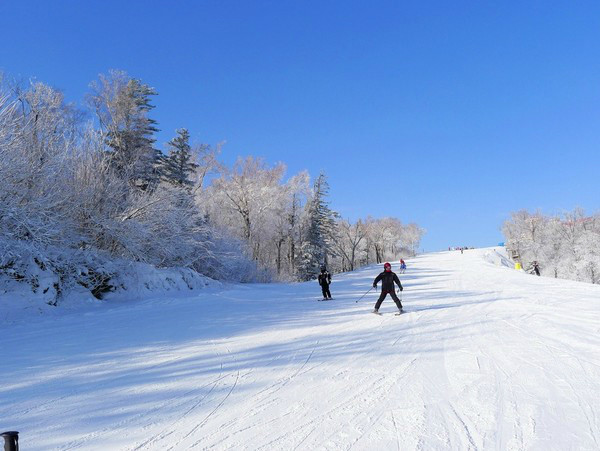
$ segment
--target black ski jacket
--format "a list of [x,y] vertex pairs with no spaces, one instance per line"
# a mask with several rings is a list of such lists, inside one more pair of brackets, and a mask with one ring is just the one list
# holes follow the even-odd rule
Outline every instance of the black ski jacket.
[[384,271],[377,276],[372,284],[375,288],[379,281],[382,281],[382,292],[391,292],[395,291],[394,282],[396,283],[401,291],[404,290],[402,286],[399,279],[395,273],[391,271]]
[[325,271],[326,272],[321,272],[318,277],[318,279],[319,285],[324,286],[324,285],[327,286],[331,283],[331,275],[329,272]]

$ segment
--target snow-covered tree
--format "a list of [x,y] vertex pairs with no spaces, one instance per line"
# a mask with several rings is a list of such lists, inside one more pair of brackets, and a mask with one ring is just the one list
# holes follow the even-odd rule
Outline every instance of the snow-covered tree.
[[419,245],[423,237],[426,232],[423,228],[414,223],[410,223],[409,225],[403,226],[400,233],[399,242],[399,250],[402,251],[405,249],[407,250],[409,255],[413,256],[416,255]]
[[508,248],[516,252],[522,265],[526,269],[530,266],[532,261],[538,261],[540,269],[542,275],[599,283],[598,271],[600,267],[600,231],[598,225],[598,216],[587,216],[582,209],[576,209],[561,216],[548,217],[539,212],[531,213],[524,210],[512,213],[510,220],[504,221],[503,230]]
[[148,114],[154,107],[151,103],[151,96],[158,95],[154,89],[138,80],[130,77],[123,71],[110,70],[108,76],[100,74],[98,81],[91,84],[92,92],[89,97],[89,101],[95,111],[109,151],[111,164],[120,175],[142,190],[154,187],[158,183],[159,177],[157,166],[159,162],[160,152],[154,148],[155,139],[153,134],[158,131],[155,120],[151,119]]
[[[229,227],[242,238],[251,243],[257,232],[257,222],[262,220],[261,216],[276,204],[280,183],[286,167],[281,163],[272,168],[268,168],[262,160],[251,157],[239,159],[231,169],[223,167],[221,176],[212,183],[212,194],[215,201],[210,212],[211,216]],[[235,220],[231,221],[231,213],[235,215]],[[253,245],[260,245],[255,241]]]
[[338,221],[337,226],[340,238],[335,245],[339,257],[336,261],[336,265],[342,270],[352,269],[359,265],[374,263],[381,263],[386,260],[395,260],[415,255],[421,239],[425,232],[422,228],[415,224],[404,225],[399,219],[390,217],[377,219],[370,217],[360,219],[353,224],[349,221]]
[[[281,196],[279,204],[275,208],[273,217],[274,233],[274,239],[269,241],[275,245],[275,261],[278,278],[282,278],[285,274],[290,278],[294,278],[296,272],[294,255],[296,245],[299,240],[301,231],[300,228],[301,220],[300,215],[301,211],[299,207],[302,199],[307,195],[309,178],[308,173],[302,172],[292,178],[281,187]],[[287,254],[284,250],[287,244]]]
[[223,170],[224,166],[219,162],[217,158],[221,151],[222,143],[220,143],[213,147],[208,144],[199,144],[192,146],[191,150],[195,167],[194,176],[194,192],[198,200],[200,202],[205,188],[205,183],[209,174],[216,173]]
[[337,253],[342,259],[341,271],[352,271],[356,268],[358,254],[361,245],[367,236],[368,232],[366,225],[359,219],[356,223],[352,224],[346,220],[338,220],[337,225],[339,239],[335,241],[335,246]]
[[335,255],[334,244],[337,239],[336,221],[338,214],[329,208],[327,198],[329,191],[329,186],[325,174],[321,173],[317,178],[314,184],[311,197],[306,204],[305,213],[305,231],[299,251],[298,270],[300,278],[304,280],[314,279],[319,273],[321,264],[328,265],[328,258]]
[[73,163],[76,159],[77,129],[79,125],[79,116],[72,105],[66,104],[62,93],[36,81],[23,89],[13,89],[12,96],[5,87],[0,93],[2,115],[0,147],[0,209],[5,210],[0,215],[0,219],[5,225],[5,232],[14,238],[42,244],[49,244],[67,238],[61,225],[69,219],[68,211],[71,194],[69,183]]
[[180,129],[176,131],[177,136],[167,143],[169,147],[169,154],[163,159],[163,163],[161,169],[162,176],[165,181],[179,187],[190,188],[194,185],[193,175],[199,166],[194,160],[189,140],[190,135],[187,129]]
[[575,246],[575,254],[579,257],[576,264],[576,270],[580,280],[585,280],[596,284],[600,284],[600,215],[586,218],[582,221],[581,225],[583,229]]

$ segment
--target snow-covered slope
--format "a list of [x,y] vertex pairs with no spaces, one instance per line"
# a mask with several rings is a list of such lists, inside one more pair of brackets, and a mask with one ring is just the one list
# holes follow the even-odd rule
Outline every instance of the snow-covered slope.
[[357,450],[412,449],[600,449],[600,286],[529,276],[505,265],[502,254],[490,249],[422,255],[408,262],[403,303],[409,313],[394,317],[394,303],[388,298],[383,304],[381,317],[369,313],[377,296],[372,292],[359,303],[354,301],[367,291],[380,268],[371,267],[336,277],[331,287],[334,301],[321,303],[317,282],[305,284],[239,285],[207,288],[194,298],[166,298],[146,302],[112,303],[85,312],[2,323],[0,333],[3,352],[0,374],[0,430],[20,430],[22,450],[73,449],[98,450],[269,449],[351,449]]

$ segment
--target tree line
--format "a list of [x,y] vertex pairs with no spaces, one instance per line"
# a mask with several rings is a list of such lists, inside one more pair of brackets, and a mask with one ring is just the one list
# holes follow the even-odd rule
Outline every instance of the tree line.
[[92,82],[83,109],[67,102],[62,92],[38,81],[24,85],[0,79],[0,272],[16,279],[24,276],[28,264],[50,269],[59,276],[57,292],[74,284],[95,288],[111,279],[110,261],[144,262],[157,267],[186,267],[213,278],[239,281],[310,280],[324,263],[333,271],[353,270],[357,266],[415,253],[424,231],[414,223],[406,225],[394,218],[377,219],[367,218],[352,222],[342,219],[329,205],[327,176],[322,172],[312,183],[307,171],[288,177],[283,162],[270,166],[262,160],[248,155],[229,167],[218,161],[222,146],[190,142],[190,132],[185,127],[177,130],[162,152],[156,144],[157,123],[152,117],[155,89],[122,71],[112,70]]
[[515,253],[525,269],[529,267],[533,261],[537,261],[540,267],[541,275],[558,278],[562,278],[594,283],[600,283],[600,214],[586,215],[583,209],[578,208],[560,215],[545,215],[538,211],[530,212],[523,210],[511,213],[511,218],[504,222],[502,229],[505,236],[507,248]]

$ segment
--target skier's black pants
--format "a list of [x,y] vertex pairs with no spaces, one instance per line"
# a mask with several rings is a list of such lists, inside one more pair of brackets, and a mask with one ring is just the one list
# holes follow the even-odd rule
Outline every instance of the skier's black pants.
[[391,291],[382,291],[380,296],[375,305],[375,309],[379,309],[383,301],[386,297],[388,293],[389,293],[396,304],[396,305],[398,309],[402,309],[402,305],[400,300],[397,296],[394,289]]
[[331,294],[329,289],[329,285],[327,284],[321,284],[323,296],[324,299],[331,298]]

